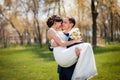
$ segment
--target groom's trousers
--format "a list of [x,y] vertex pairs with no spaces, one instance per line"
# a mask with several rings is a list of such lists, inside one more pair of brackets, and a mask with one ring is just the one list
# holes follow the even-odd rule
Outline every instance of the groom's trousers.
[[75,64],[70,67],[65,68],[60,66],[59,64],[58,66],[58,70],[59,76],[59,80],[71,80],[74,69],[76,64]]
[[[59,65],[58,66],[59,80],[71,80],[72,76],[76,63],[70,67],[66,68],[62,67]],[[75,43],[68,46],[66,47],[68,48],[75,45],[80,44],[85,42],[77,42],[79,43]]]

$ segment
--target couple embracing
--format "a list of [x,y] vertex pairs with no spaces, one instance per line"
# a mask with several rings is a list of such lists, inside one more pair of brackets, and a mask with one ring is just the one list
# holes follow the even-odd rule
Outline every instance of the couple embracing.
[[75,28],[75,19],[73,18],[67,17],[63,19],[59,16],[58,15],[54,15],[50,17],[49,17],[47,21],[47,26],[48,24],[49,29],[47,33],[47,35],[49,42],[50,43],[52,48],[53,48],[53,52],[54,56],[55,59],[58,64],[59,79],[62,80],[86,80],[90,78],[96,74],[97,74],[96,66],[94,58],[94,55],[92,47],[89,43],[86,43],[82,42],[82,39],[79,33],[79,36],[77,38],[71,39],[70,34]]

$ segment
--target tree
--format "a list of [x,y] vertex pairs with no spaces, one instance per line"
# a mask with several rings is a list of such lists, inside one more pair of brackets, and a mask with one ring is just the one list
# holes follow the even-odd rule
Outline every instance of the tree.
[[66,12],[64,4],[64,0],[45,0],[45,6],[48,6],[47,9],[44,10],[49,13],[48,14],[47,16],[51,15],[50,14],[51,9],[53,12],[52,14],[57,14],[61,16],[66,16]]
[[117,36],[119,34],[118,31],[119,31],[118,24],[115,23],[119,23],[119,16],[118,16],[120,13],[119,14],[120,10],[119,8],[120,8],[118,4],[118,0],[103,0],[105,1],[101,0],[96,0],[100,3],[99,4],[98,8],[99,6],[99,12],[100,10],[99,14],[103,14],[99,16],[101,17],[105,20],[104,21],[100,22],[104,24],[105,27],[105,23],[107,25],[105,29],[104,27],[104,31],[108,31],[106,32],[105,32],[107,36],[106,35],[107,42],[109,40],[110,41],[114,41],[115,37],[114,39],[115,35]]
[[91,0],[91,5],[92,17],[93,24],[92,25],[92,45],[95,46],[96,46],[97,40],[97,28],[96,21],[98,14],[98,13],[95,6],[95,0]]
[[[12,19],[10,19],[9,11],[11,11],[11,6],[12,6],[12,0],[4,0],[4,5],[6,6],[4,7],[1,5],[1,7],[0,7],[0,15],[2,15],[2,16],[8,24],[10,24],[18,32],[18,34],[20,34],[19,31],[16,28],[13,22],[12,22]],[[3,31],[3,34],[5,34],[5,32]],[[6,41],[5,44],[6,44]],[[12,14],[12,15],[14,15]],[[16,13],[16,12],[15,12]],[[4,30],[4,29],[3,29]],[[20,37],[20,36],[19,37]]]
[[38,15],[40,7],[39,8],[40,2],[40,0],[29,0],[31,1],[28,0],[28,4],[27,2],[29,10],[33,10],[32,11],[34,15],[34,26],[36,29],[35,28],[36,32],[40,46],[41,48],[42,46],[42,38],[40,30],[40,27],[38,19]]

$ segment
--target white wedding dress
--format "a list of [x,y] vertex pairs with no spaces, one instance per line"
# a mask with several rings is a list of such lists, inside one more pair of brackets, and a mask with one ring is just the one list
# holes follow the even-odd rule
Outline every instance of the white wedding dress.
[[[69,48],[58,46],[60,47],[54,47],[53,51],[54,57],[56,61],[60,66],[65,67],[69,67],[76,63],[76,65],[72,76],[72,80],[84,80],[90,78],[96,74],[97,74],[97,71],[95,61],[93,52],[92,47],[89,43],[81,43],[83,44],[78,44],[73,46]],[[55,31],[52,27],[51,29],[56,33],[56,37],[57,36],[63,41],[67,41],[67,37],[61,32],[59,32]],[[75,51],[75,47],[80,48],[81,50],[79,58],[77,57]],[[54,40],[51,40],[52,43]]]

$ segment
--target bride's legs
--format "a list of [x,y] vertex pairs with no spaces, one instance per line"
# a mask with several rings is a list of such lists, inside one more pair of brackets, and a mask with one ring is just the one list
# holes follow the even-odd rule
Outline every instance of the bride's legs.
[[[74,71],[72,78],[72,80],[75,80],[76,78],[80,80],[80,79],[83,80],[89,80],[86,78],[89,78],[94,75],[95,75],[97,71],[96,72],[96,68],[95,63],[93,50],[91,44],[87,43],[83,43],[76,46],[77,47],[81,49],[81,51],[80,56],[77,63],[75,68]],[[82,78],[84,79],[81,79]]]
[[[84,50],[86,51],[88,46],[89,47],[90,45],[89,43],[81,43],[81,44],[78,44],[68,48],[61,49],[61,48],[56,49],[56,48],[54,49],[54,55],[57,62],[58,62],[59,65],[63,66],[63,67],[68,67],[70,66],[73,64],[78,60],[78,56],[77,55],[79,55],[79,58],[82,54]],[[77,49],[77,52],[75,54],[75,49]],[[77,55],[76,54],[77,53]],[[77,48],[78,48],[78,49]]]

